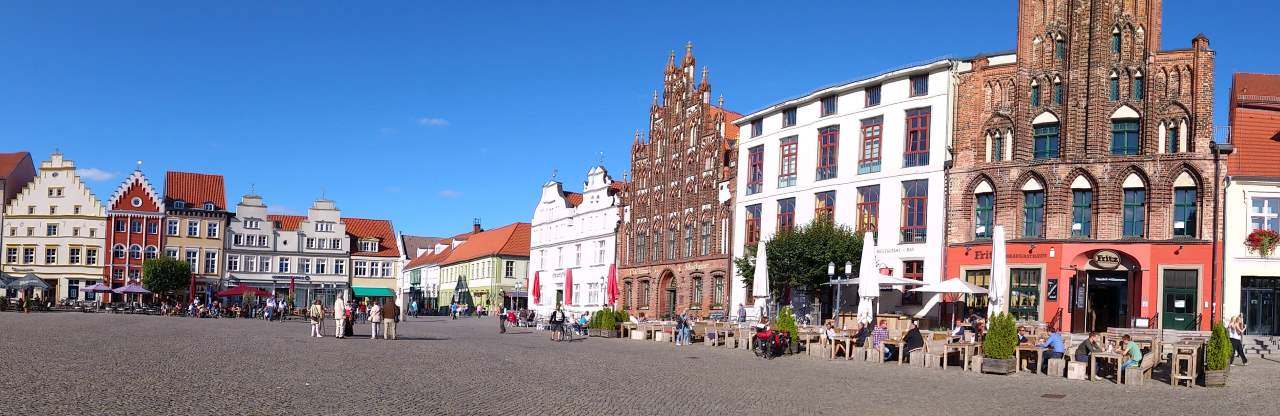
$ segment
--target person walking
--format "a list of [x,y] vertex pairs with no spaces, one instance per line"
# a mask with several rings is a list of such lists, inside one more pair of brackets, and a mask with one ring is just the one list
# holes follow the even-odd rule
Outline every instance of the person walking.
[[506,334],[506,313],[505,312],[497,314],[499,325],[499,334]]
[[745,323],[747,318],[747,313],[746,309],[741,302],[738,306],[737,312],[738,322],[741,323]]
[[417,300],[413,300],[410,304],[410,309],[409,311],[411,316],[417,317],[419,308],[418,302]]
[[381,323],[381,306],[374,302],[372,306],[369,310],[369,319],[371,331],[370,339],[377,339],[378,327]]
[[1229,337],[1233,350],[1230,359],[1230,365],[1234,366],[1235,358],[1238,354],[1242,361],[1242,366],[1248,366],[1248,361],[1243,346],[1243,336],[1245,333],[1245,324],[1242,315],[1238,314],[1231,319],[1228,327]]
[[397,326],[400,316],[400,308],[393,302],[386,302],[380,311],[383,325],[383,333],[384,339],[389,340],[397,339]]
[[333,307],[333,312],[335,323],[335,338],[339,339],[344,338],[344,332],[347,310],[348,310],[346,300],[339,296],[335,301]]
[[451,319],[456,320],[457,318],[457,303],[455,302],[450,304],[450,313]]
[[562,310],[561,304],[557,303],[555,308],[551,313],[548,320],[551,326],[551,339],[554,341],[559,341],[563,340],[563,326],[567,318]]
[[308,317],[311,323],[311,336],[319,338],[322,337],[322,326],[324,318],[324,311],[320,300],[315,300],[308,311]]

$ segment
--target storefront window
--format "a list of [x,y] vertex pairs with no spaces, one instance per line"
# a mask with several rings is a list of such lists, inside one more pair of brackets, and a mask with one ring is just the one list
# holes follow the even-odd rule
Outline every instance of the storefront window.
[[[985,317],[987,313],[988,300],[986,295],[978,294],[965,295],[964,301],[967,313]],[[966,282],[985,288],[989,288],[991,271],[988,269],[970,270],[965,272],[965,278]]]
[[1010,274],[1009,312],[1018,320],[1033,321],[1039,321],[1039,293],[1040,269],[1011,269]]

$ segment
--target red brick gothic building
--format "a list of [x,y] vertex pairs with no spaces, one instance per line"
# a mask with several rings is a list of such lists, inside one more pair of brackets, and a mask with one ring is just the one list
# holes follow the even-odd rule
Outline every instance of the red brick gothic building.
[[728,247],[732,211],[733,159],[737,127],[730,123],[741,115],[724,109],[722,98],[719,105],[711,105],[711,92],[705,68],[699,83],[695,80],[695,61],[690,44],[678,66],[672,51],[664,72],[664,86],[660,101],[656,91],[650,111],[650,129],[647,142],[638,133],[632,149],[630,186],[621,193],[622,221],[617,237],[619,269],[620,306],[636,316],[661,317],[688,310],[694,315],[706,316],[727,311],[731,262]]
[[[1161,49],[1161,0],[1022,0],[1019,4],[1016,52],[975,57],[958,78],[952,165],[948,177],[947,277],[960,277],[987,286],[990,276],[992,226],[1002,224],[1007,237],[1011,290],[1006,294],[1010,310],[1020,319],[1050,322],[1075,332],[1135,326],[1187,329],[1208,328],[1217,271],[1213,269],[1219,194],[1211,114],[1214,55],[1205,36],[1197,36],[1186,49]],[[970,306],[984,308],[986,300],[970,299]]]
[[113,194],[107,204],[107,228],[105,246],[108,254],[104,269],[104,277],[109,285],[114,288],[133,282],[141,283],[143,260],[159,257],[164,247],[164,208],[161,197],[140,170],[135,170],[125,179]]

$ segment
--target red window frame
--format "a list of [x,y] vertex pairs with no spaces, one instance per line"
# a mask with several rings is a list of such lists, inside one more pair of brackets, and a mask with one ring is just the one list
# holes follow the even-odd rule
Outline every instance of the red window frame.
[[825,218],[834,222],[834,217],[836,198],[836,192],[832,190],[830,191],[819,192],[815,194],[815,218]]
[[777,228],[779,232],[793,229],[795,224],[795,198],[786,198],[778,200],[778,215],[777,213],[778,224]]
[[745,211],[746,223],[746,235],[745,237],[746,245],[751,246],[759,242],[761,229],[760,225],[761,209],[761,204],[755,204],[746,207]]
[[880,116],[875,118],[867,119],[862,121],[862,147],[859,160],[860,172],[864,170],[862,167],[869,167],[880,163],[882,156],[882,148],[883,120]]
[[837,177],[838,161],[839,125],[835,125],[824,127],[819,129],[819,142],[817,180],[831,179]]
[[785,180],[791,182],[788,186],[794,185],[794,181],[797,174],[798,154],[798,140],[795,136],[781,139],[779,146],[780,151],[779,164],[779,182],[781,187],[781,183]]
[[904,156],[904,167],[924,166],[928,164],[929,140],[929,133],[931,114],[931,107],[906,110],[906,134]]
[[857,210],[858,214],[858,228],[859,232],[863,232],[870,231],[874,233],[878,231],[878,207],[880,199],[880,192],[879,185],[872,185],[857,188],[858,194]]
[[927,236],[927,209],[928,187],[927,180],[903,181],[902,216],[901,231],[902,237],[900,241],[904,243],[924,243]]
[[748,150],[749,179],[747,185],[747,195],[758,193],[762,191],[763,177],[763,145],[753,147]]
[[[903,278],[923,281],[923,272],[924,264],[923,260],[905,260],[903,263]],[[919,292],[908,292],[903,293],[901,300],[901,305],[917,305],[921,304],[921,297]]]

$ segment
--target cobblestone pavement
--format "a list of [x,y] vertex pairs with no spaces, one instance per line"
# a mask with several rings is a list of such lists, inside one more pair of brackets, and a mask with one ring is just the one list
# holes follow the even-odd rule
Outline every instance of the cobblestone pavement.
[[[541,332],[517,327],[499,336],[495,320],[424,318],[401,323],[399,341],[375,341],[359,337],[344,340],[309,338],[305,322],[271,323],[253,320],[219,320],[73,313],[19,314],[0,314],[0,414],[565,414],[651,415],[664,414],[1038,414],[1048,411],[1058,414],[1272,414],[1280,399],[1280,363],[1254,359],[1250,366],[1233,368],[1228,389],[1176,388],[1157,381],[1138,386],[1065,380],[1032,375],[999,376],[803,357],[760,360],[744,351],[698,345],[679,348],[650,341],[594,339],[553,344]],[[368,326],[357,326],[357,334],[368,334]]]

